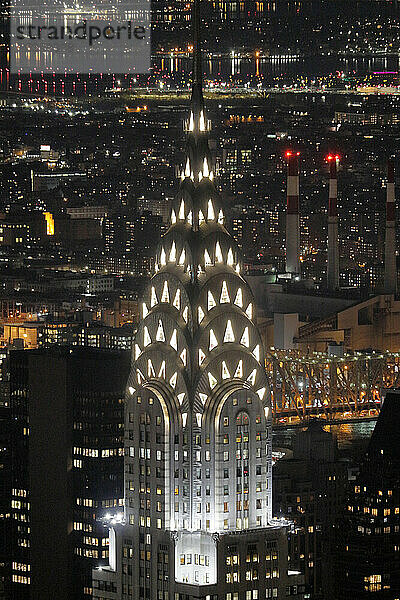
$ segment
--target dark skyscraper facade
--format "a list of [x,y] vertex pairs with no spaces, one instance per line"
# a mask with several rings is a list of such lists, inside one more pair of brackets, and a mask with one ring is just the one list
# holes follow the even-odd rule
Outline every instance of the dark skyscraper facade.
[[366,456],[361,466],[360,473],[349,497],[343,527],[343,538],[338,552],[340,576],[337,580],[337,598],[342,599],[352,597],[361,599],[372,598],[394,599],[400,597],[400,438],[398,426],[400,395],[398,391],[388,392],[371,438]]
[[49,349],[11,352],[10,386],[12,432],[11,531],[11,537],[8,541],[9,576],[8,591],[10,597],[38,599],[51,597],[79,600],[91,597],[91,565],[108,562],[108,538],[102,524],[96,521],[111,510],[114,514],[123,511],[123,392],[128,374],[129,353],[85,348],[53,348]]

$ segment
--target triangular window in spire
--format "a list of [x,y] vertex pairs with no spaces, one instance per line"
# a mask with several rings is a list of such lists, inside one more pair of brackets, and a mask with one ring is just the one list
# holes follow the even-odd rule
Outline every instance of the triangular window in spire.
[[261,388],[256,392],[258,395],[261,401],[262,401],[265,393],[266,389],[264,386],[263,388]]
[[162,303],[169,303],[170,301],[168,283],[166,279],[164,282],[164,283],[162,295],[161,300]]
[[187,420],[187,413],[185,412],[186,413],[182,413],[182,420],[183,428],[187,427],[186,426]]
[[225,361],[222,361],[222,368],[221,373],[222,375],[222,379],[226,379],[230,378],[230,374]]
[[175,372],[170,379],[169,384],[170,382],[171,387],[175,389],[177,381],[177,372]]
[[252,352],[258,362],[260,359],[260,348],[259,344],[257,344],[253,351],[254,352]]
[[158,299],[156,293],[155,288],[153,285],[151,288],[151,308],[158,304]]
[[159,321],[156,336],[156,340],[160,342],[165,342],[165,336],[162,322],[160,319]]
[[181,220],[184,220],[185,218],[185,206],[183,198],[180,205],[180,206],[178,218]]
[[235,339],[232,327],[231,320],[228,320],[227,323],[224,336],[224,343],[234,342],[236,340]]
[[213,389],[217,384],[218,383],[214,376],[213,377],[212,373],[208,372],[208,376],[210,388]]
[[199,393],[199,396],[202,403],[204,405],[207,400],[208,397],[207,394],[203,393]]
[[214,307],[216,306],[216,303],[214,298],[211,292],[212,291],[208,291],[208,311],[209,311]]
[[238,363],[237,367],[234,374],[234,378],[242,378],[243,376],[243,362],[241,358]]
[[176,248],[175,241],[173,241],[170,252],[169,257],[169,261],[172,262],[176,262]]
[[176,223],[176,216],[175,211],[176,210],[172,209],[171,214],[171,223],[174,224]]
[[148,330],[147,326],[144,326],[143,343],[143,344],[145,347],[151,344],[151,339]]
[[179,263],[180,266],[184,266],[185,260],[185,248],[183,248],[180,256]]
[[183,311],[182,316],[186,324],[188,321],[188,306],[185,306],[185,307]]
[[[203,167],[204,177],[208,177],[209,175],[209,168],[207,158],[204,158]],[[214,219],[214,217],[211,218]]]
[[246,381],[248,381],[253,385],[255,384],[256,376],[256,369],[254,369],[249,376]]
[[224,222],[224,215],[222,209],[219,210],[218,218],[218,222],[219,224],[223,224]]
[[199,360],[199,366],[201,366],[201,365],[204,360],[206,355],[205,354],[202,350],[201,347],[198,352]]
[[227,265],[229,266],[233,266],[234,262],[233,254],[232,249],[231,247],[228,252],[227,259]]
[[188,223],[191,227],[193,224],[193,218],[192,211],[189,211],[187,218]]
[[209,254],[207,249],[206,248],[204,252],[204,256],[205,266],[207,267],[212,265],[212,262]]
[[223,258],[221,249],[219,241],[217,241],[216,244],[215,250],[216,260],[218,263],[222,263],[223,262]]
[[[210,198],[208,202],[207,215],[207,220],[210,221],[214,221],[215,217],[214,209],[213,206],[212,201]],[[205,161],[206,163],[206,158]]]
[[162,247],[160,257],[160,262],[161,266],[165,266],[166,264],[166,256],[165,252],[164,247]]
[[198,323],[200,324],[204,317],[204,312],[203,310],[199,305],[198,310]]
[[183,393],[178,394],[177,397],[180,405],[182,405],[185,395],[184,391]]
[[143,302],[142,307],[142,313],[144,319],[147,315],[149,311],[148,310],[146,303]]
[[240,266],[238,262],[236,265],[236,268],[235,269],[237,274],[240,274]]
[[193,111],[190,112],[189,125],[189,131],[192,132],[194,131],[194,120]]
[[186,366],[187,358],[187,352],[185,347],[181,352],[180,357],[184,365],[185,366]]
[[241,338],[240,343],[248,348],[249,346],[249,334],[248,327],[245,327],[243,334]]
[[199,225],[202,225],[200,224],[205,223],[205,219],[202,211],[200,209],[199,211]]
[[137,371],[137,380],[139,385],[141,385],[142,382],[145,381],[145,378],[141,371],[138,368]]
[[252,303],[249,303],[249,304],[246,310],[246,314],[250,320],[251,319],[252,319],[253,314],[253,310]]
[[173,305],[179,312],[180,308],[180,288],[177,288],[174,299],[173,304]]
[[185,177],[190,177],[190,161],[188,157],[186,163],[185,167],[185,171],[184,173]]
[[235,297],[234,304],[240,307],[241,308],[243,308],[243,302],[242,289],[240,288],[238,288],[237,292]]
[[141,350],[138,344],[135,344],[135,359],[136,361],[139,357],[141,353]]
[[220,303],[229,303],[230,301],[230,297],[229,295],[226,281],[223,281],[220,298]]
[[173,347],[177,352],[177,331],[175,328],[174,330],[171,337],[170,342],[171,347]]
[[165,379],[166,375],[166,365],[165,360],[163,360],[160,367],[158,375],[159,380],[160,379]]
[[155,373],[153,365],[151,359],[148,359],[148,377],[155,377]]
[[210,329],[209,338],[209,351],[212,351],[217,345],[218,347],[218,342],[214,333],[212,329]]
[[196,417],[197,425],[200,429],[201,428],[202,418],[202,414],[200,413],[196,413]]
[[202,109],[200,113],[199,124],[199,128],[201,132],[204,132],[206,130],[205,123],[204,112]]

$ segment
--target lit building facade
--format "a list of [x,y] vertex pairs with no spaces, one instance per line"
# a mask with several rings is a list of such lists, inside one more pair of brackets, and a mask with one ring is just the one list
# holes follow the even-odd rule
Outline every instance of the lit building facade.
[[110,531],[110,566],[94,571],[93,594],[94,599],[127,598],[156,600],[200,598],[235,600],[266,598],[303,597],[298,573],[287,576],[287,527],[272,520],[271,460],[271,410],[263,359],[263,348],[254,313],[255,303],[249,287],[240,274],[241,262],[237,244],[224,228],[224,215],[219,195],[214,186],[210,152],[207,139],[209,126],[203,102],[200,52],[198,38],[199,10],[197,0],[194,5],[195,39],[194,79],[190,114],[187,124],[187,150],[179,192],[171,207],[170,225],[157,250],[154,274],[143,297],[142,315],[134,342],[131,371],[128,382],[125,411],[125,514],[123,523],[113,521]]

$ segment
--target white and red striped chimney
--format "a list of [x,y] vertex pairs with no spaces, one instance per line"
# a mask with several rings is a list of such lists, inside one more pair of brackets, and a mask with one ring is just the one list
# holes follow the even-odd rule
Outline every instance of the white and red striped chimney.
[[338,232],[337,196],[337,168],[340,157],[338,155],[328,154],[327,159],[330,168],[329,189],[328,220],[328,241],[327,264],[327,288],[333,291],[339,289],[339,255]]
[[286,151],[285,156],[288,162],[287,193],[286,228],[286,273],[296,276],[300,276],[300,233],[299,210],[299,177],[298,160],[299,152]]
[[396,253],[395,224],[395,196],[394,173],[394,161],[389,159],[387,166],[387,183],[386,206],[385,250],[384,281],[384,293],[397,293],[397,276]]

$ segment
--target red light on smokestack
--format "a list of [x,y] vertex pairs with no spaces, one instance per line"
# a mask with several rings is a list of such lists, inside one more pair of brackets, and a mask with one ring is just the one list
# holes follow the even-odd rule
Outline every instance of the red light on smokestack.
[[292,152],[290,151],[286,151],[285,156],[286,158],[290,158],[292,156]]
[[329,162],[333,161],[334,160],[339,161],[340,159],[340,155],[338,154],[332,155],[334,154],[329,154],[326,156],[326,160]]

